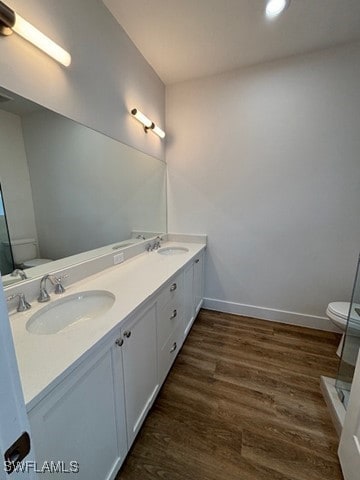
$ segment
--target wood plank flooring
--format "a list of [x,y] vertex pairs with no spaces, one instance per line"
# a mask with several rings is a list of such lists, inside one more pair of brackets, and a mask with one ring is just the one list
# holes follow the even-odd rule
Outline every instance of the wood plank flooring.
[[335,353],[340,337],[336,334],[215,312],[202,310],[121,470],[116,480],[341,480],[342,476],[336,452],[338,440],[319,387],[320,375],[336,376],[339,360]]

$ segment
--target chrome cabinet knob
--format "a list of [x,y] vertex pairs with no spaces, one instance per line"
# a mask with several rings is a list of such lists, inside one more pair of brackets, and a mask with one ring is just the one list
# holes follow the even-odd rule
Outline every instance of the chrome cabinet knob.
[[196,259],[195,262],[196,264],[199,263],[199,259]]
[[177,344],[175,341],[170,351],[170,353],[173,353],[177,348]]
[[174,309],[172,315],[171,314],[170,319],[173,319],[177,317],[177,311],[178,310]]
[[131,335],[131,331],[125,331],[123,335],[125,336],[123,337],[129,338]]
[[123,345],[124,341],[122,338],[118,338],[115,342],[115,344],[119,347],[121,347]]
[[170,286],[170,292],[172,292],[176,290],[177,289],[177,285],[178,284],[174,283]]

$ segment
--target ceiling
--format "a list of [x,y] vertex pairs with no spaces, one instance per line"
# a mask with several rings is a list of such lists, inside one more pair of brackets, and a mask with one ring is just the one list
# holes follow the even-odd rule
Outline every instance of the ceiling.
[[165,83],[169,84],[194,78],[214,74],[279,58],[323,48],[360,39],[360,0],[292,0],[290,6],[281,16],[271,20],[266,19],[264,13],[266,0],[102,0],[124,29],[146,59]]

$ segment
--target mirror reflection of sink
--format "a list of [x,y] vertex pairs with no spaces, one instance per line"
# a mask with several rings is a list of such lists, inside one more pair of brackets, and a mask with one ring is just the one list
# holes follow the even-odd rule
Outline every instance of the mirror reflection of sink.
[[189,249],[184,247],[164,247],[157,250],[157,252],[161,255],[176,255],[183,254],[189,251]]
[[50,303],[37,312],[32,315],[26,324],[26,328],[30,333],[42,335],[54,334],[59,332],[66,327],[75,323],[75,322],[93,319],[103,314],[112,307],[116,297],[108,291],[94,290],[74,294]]
[[135,242],[126,242],[121,244],[120,244],[113,247],[112,246],[112,250],[116,250],[130,246],[135,245]]
[[2,277],[3,285],[5,287],[6,287],[13,284],[18,282],[21,281],[21,278],[17,276],[18,277],[10,277],[10,275],[8,276],[11,278]]

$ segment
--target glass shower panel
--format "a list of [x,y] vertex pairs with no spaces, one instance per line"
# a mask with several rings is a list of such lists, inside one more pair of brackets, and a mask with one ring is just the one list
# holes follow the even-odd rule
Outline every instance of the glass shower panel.
[[14,269],[14,264],[11,246],[8,227],[6,215],[1,186],[0,187],[0,271],[2,276],[11,273]]
[[348,403],[353,377],[357,358],[360,346],[360,274],[359,272],[360,258],[359,258],[349,313],[347,323],[347,327],[345,335],[341,358],[338,375],[336,382],[336,387],[340,398],[346,409]]

